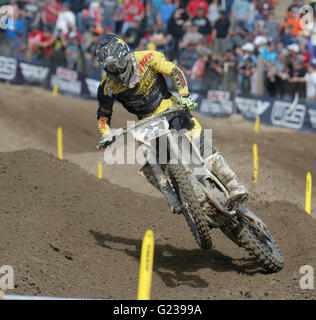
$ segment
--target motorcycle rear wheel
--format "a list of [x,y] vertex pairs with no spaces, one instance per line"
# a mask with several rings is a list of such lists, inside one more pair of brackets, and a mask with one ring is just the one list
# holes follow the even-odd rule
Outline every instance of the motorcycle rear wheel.
[[284,262],[282,254],[277,245],[272,238],[270,233],[266,228],[265,232],[269,234],[271,241],[262,235],[260,236],[246,219],[242,219],[240,222],[240,225],[231,231],[224,227],[221,227],[221,231],[231,240],[241,247],[245,249],[250,255],[255,257],[259,264],[268,272],[272,273],[280,271],[284,266]]

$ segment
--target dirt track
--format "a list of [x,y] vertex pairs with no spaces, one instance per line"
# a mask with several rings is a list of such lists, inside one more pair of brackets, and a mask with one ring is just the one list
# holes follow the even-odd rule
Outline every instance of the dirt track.
[[[16,289],[12,293],[83,297],[136,299],[141,240],[147,228],[153,228],[156,240],[152,295],[154,299],[316,299],[316,290],[300,290],[299,285],[299,270],[302,265],[308,264],[316,268],[316,215],[316,188],[313,189],[312,217],[304,213],[305,195],[305,177],[307,171],[316,172],[316,147],[314,135],[262,126],[258,134],[253,133],[253,124],[235,116],[229,119],[208,119],[197,115],[204,127],[213,129],[213,144],[219,148],[251,192],[249,206],[267,223],[285,258],[285,268],[277,274],[267,275],[244,251],[233,244],[218,231],[214,231],[214,248],[210,253],[199,250],[182,217],[172,215],[158,193],[137,176],[138,165],[120,166],[104,166],[105,180],[96,179],[97,161],[102,160],[102,155],[94,150],[98,137],[95,118],[96,103],[63,96],[55,98],[49,92],[36,88],[13,86],[0,84],[0,265],[8,264],[14,267]],[[258,143],[260,168],[258,185],[252,184],[252,146],[254,142]],[[56,130],[58,126],[63,126],[65,161],[56,159]],[[133,119],[117,105],[113,120],[113,127],[124,125],[127,119]]]

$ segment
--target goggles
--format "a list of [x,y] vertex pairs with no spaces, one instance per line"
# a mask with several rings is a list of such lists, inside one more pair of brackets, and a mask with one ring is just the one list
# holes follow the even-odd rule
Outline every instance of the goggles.
[[104,68],[106,72],[107,72],[114,75],[118,75],[124,73],[126,69],[127,65],[126,66],[122,68],[123,67],[118,67],[113,63],[112,63],[108,65]]

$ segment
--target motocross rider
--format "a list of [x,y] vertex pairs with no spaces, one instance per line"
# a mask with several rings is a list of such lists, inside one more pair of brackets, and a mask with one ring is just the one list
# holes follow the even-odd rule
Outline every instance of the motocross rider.
[[[106,73],[99,86],[98,91],[98,100],[99,106],[97,113],[98,128],[102,138],[99,142],[99,148],[102,149],[107,146],[108,141],[112,139],[110,127],[114,100],[119,101],[129,112],[134,114],[140,119],[165,111],[172,105],[185,105],[189,111],[194,110],[197,106],[190,96],[186,79],[182,70],[173,63],[166,60],[163,53],[153,50],[138,51],[132,52],[126,43],[121,39],[113,35],[108,35],[99,42],[96,51],[97,58],[100,65]],[[212,147],[206,154],[202,154],[206,165],[217,175],[228,191],[230,196],[230,201],[240,201],[244,199],[248,196],[248,191],[228,165],[220,153]],[[193,138],[197,135],[203,136],[203,129],[197,120],[189,113],[190,120],[190,124],[178,117],[176,124],[178,130],[186,128]],[[174,82],[180,97],[179,100],[169,92],[166,83],[164,76],[170,77]],[[148,178],[148,174],[146,165],[140,170],[144,176]],[[208,141],[205,139],[204,144]]]

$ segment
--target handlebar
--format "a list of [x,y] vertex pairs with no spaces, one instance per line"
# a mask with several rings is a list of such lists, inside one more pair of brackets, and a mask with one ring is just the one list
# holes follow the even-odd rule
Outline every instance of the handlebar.
[[[188,112],[190,110],[184,105],[175,105],[177,106],[172,106],[170,107],[166,110],[162,112],[145,118],[137,122],[134,127],[125,127],[117,130],[121,131],[119,132],[121,133],[116,136],[114,134],[112,141],[109,141],[109,145],[115,142],[116,138],[122,135],[126,135],[130,130],[135,129],[147,123],[152,121],[180,111],[184,112]],[[97,146],[97,149],[100,150],[107,148],[100,148],[100,146]]]

